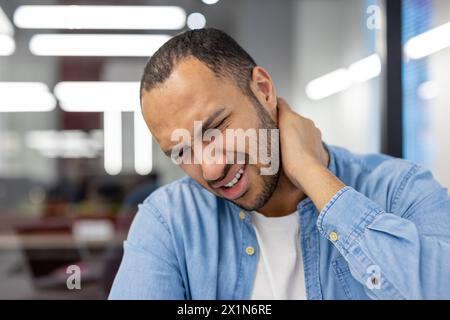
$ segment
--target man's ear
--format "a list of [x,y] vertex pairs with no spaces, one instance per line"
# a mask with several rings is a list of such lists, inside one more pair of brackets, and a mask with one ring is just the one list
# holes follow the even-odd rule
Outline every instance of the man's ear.
[[264,106],[270,114],[275,121],[277,118],[277,97],[275,88],[271,77],[267,70],[259,66],[253,67],[252,74],[251,89],[262,106]]

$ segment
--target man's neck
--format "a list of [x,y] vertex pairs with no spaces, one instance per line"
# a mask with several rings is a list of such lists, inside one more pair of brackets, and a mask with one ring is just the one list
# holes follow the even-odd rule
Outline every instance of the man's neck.
[[298,203],[306,197],[303,191],[295,187],[284,173],[283,170],[281,170],[279,179],[275,190],[268,202],[261,208],[257,211],[268,217],[279,217],[287,215],[297,210]]
[[[284,173],[283,169],[281,167],[280,177],[275,190],[268,202],[261,208],[257,211],[268,217],[281,217],[292,213],[297,210],[298,203],[307,197],[307,196],[304,192],[296,187],[289,179]],[[328,151],[325,147],[324,150],[326,159],[325,163],[328,168],[330,161],[330,156]]]

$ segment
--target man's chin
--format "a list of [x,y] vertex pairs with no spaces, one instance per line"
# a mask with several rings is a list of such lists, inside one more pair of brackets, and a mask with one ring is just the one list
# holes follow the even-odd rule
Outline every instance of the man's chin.
[[252,201],[244,201],[239,205],[243,208],[248,211],[257,211],[265,206],[269,202],[273,195],[276,189],[279,178],[279,174],[274,176],[266,176],[266,180],[264,178],[261,184],[262,188],[255,197],[254,196]]
[[270,195],[268,198],[266,194],[266,197],[263,198],[260,196],[255,199],[249,201],[249,200],[244,197],[243,197],[232,202],[241,208],[247,211],[258,211],[259,209],[264,207],[270,198]]
[[[268,203],[272,196],[275,191],[279,178],[279,174],[278,174],[274,176],[265,176],[265,179],[261,179],[260,184],[261,188],[259,188],[253,184],[250,184],[247,189],[239,198],[235,199],[227,199],[224,195],[210,187],[204,187],[215,195],[223,199],[231,202],[238,206],[244,210],[249,211],[257,211],[262,208]],[[256,195],[254,194],[255,188],[261,189]]]
[[213,192],[215,195],[236,205],[242,209],[248,211],[252,211],[257,210],[260,208],[264,206],[264,204],[260,205],[262,204],[257,200],[250,200],[250,202],[248,198],[250,191],[251,190],[247,190],[242,196],[237,199],[233,200],[228,199],[222,195],[216,192]]

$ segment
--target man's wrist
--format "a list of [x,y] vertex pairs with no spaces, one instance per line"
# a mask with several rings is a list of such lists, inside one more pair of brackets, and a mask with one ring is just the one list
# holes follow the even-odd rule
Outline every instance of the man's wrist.
[[303,161],[299,162],[295,169],[295,170],[292,174],[295,184],[304,188],[305,186],[311,178],[318,175],[324,169],[326,169],[325,166],[318,161],[314,159],[304,159]]
[[319,211],[319,213],[332,197],[341,189],[346,186],[340,180],[321,163],[317,161],[312,161],[310,162],[304,162],[300,168],[300,165],[294,176],[296,185],[302,189],[308,197],[312,200]]

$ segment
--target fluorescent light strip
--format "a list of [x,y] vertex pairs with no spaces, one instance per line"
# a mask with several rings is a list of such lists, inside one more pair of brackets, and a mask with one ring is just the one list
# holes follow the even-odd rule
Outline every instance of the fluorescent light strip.
[[13,38],[11,36],[3,34],[0,34],[0,56],[8,56],[13,54],[15,50],[15,42]]
[[71,112],[96,112],[119,111],[133,111],[140,110],[139,91],[140,82],[114,82],[106,81],[84,82],[61,82],[56,85],[54,91],[55,95],[60,102],[60,106],[64,111]]
[[152,171],[152,136],[144,120],[142,113],[139,111],[134,112],[134,162],[135,170],[138,174],[142,175],[146,175]]
[[306,93],[309,98],[313,100],[319,100],[327,97],[347,89],[351,87],[353,84],[367,81],[381,75],[381,62],[380,58],[377,54],[373,54],[350,65],[348,69],[342,68],[334,71],[309,82],[306,87]]
[[354,63],[349,66],[348,70],[350,74],[352,81],[357,82],[364,82],[376,77],[381,74],[381,62],[380,57],[376,54],[367,57]]
[[306,93],[310,99],[315,100],[319,100],[344,90],[350,87],[352,83],[349,71],[345,69],[339,69],[320,77],[310,82],[306,87]]
[[38,82],[0,82],[0,112],[45,112],[52,111],[56,106],[56,101],[54,97],[50,92],[46,84]]
[[103,114],[104,120],[104,167],[106,172],[110,175],[116,175],[120,173],[122,169],[122,116],[120,111],[108,111]]
[[147,57],[153,55],[166,41],[170,39],[170,35],[142,35],[132,34],[128,35],[122,34],[114,35],[116,34],[39,34],[32,37],[29,44],[30,51],[34,54],[40,56],[109,56],[132,57]]
[[[0,34],[3,34],[11,36],[14,34],[14,29],[6,14],[4,12],[2,8],[0,6]],[[0,47],[1,49],[1,45]]]
[[13,37],[14,31],[14,29],[11,23],[1,7],[0,8],[0,56],[8,56],[13,54],[15,50],[16,45]]
[[431,100],[437,98],[439,94],[439,90],[438,85],[435,81],[428,81],[423,83],[418,87],[417,92],[418,95],[421,99],[426,100]]
[[183,28],[186,21],[186,13],[181,7],[175,6],[106,6],[84,5],[25,5],[18,7],[14,14],[14,22],[17,27],[22,28],[45,29],[91,29],[95,30],[104,29],[137,30],[149,30],[153,29],[164,30],[174,30]]
[[419,59],[427,56],[449,47],[450,47],[450,22],[421,34],[408,40],[406,44],[404,49],[407,56],[412,59]]

